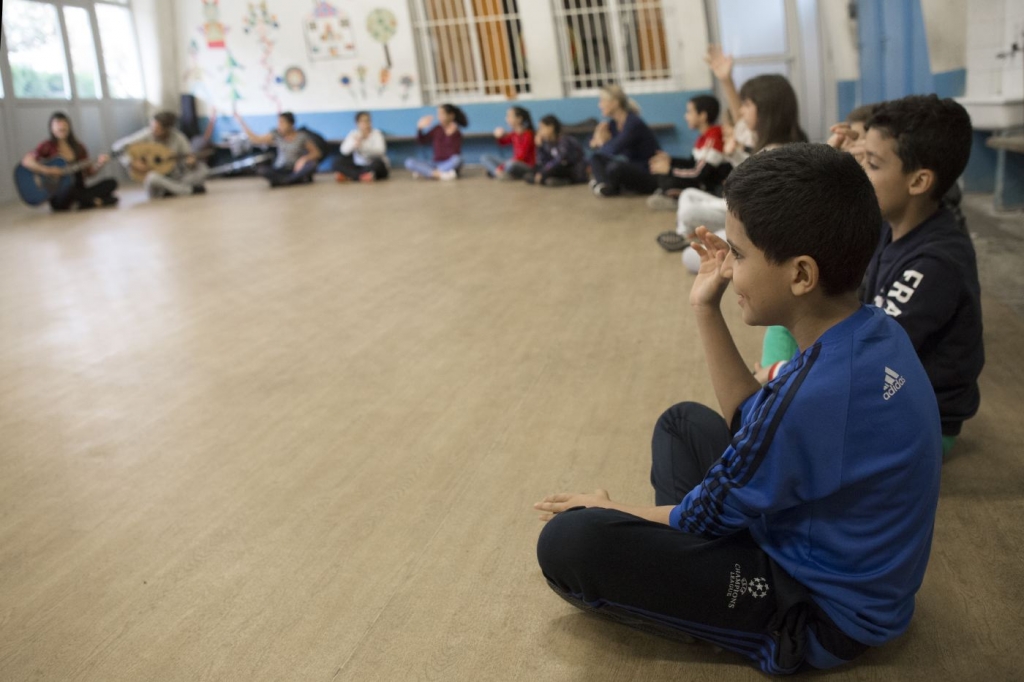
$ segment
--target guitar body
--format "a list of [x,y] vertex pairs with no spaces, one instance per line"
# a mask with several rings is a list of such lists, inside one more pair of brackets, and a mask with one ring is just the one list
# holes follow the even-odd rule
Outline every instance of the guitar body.
[[[72,172],[67,172],[61,176],[49,176],[36,173],[20,164],[14,170],[14,181],[19,195],[24,202],[32,206],[36,206],[48,201],[54,196],[63,191],[67,191],[73,181]],[[42,165],[64,169],[68,169],[68,163],[60,157],[46,161],[41,161]]]
[[130,165],[128,171],[133,181],[142,182],[149,171],[154,171],[162,175],[168,175],[175,169],[182,157],[176,154],[165,145],[155,142],[139,142],[129,146],[126,151],[132,163],[139,162],[145,163],[146,171],[139,171]]

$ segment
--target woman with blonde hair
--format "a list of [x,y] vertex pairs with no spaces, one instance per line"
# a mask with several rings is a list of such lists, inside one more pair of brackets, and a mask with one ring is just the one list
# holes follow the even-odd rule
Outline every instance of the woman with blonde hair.
[[660,149],[656,136],[639,115],[639,108],[618,85],[606,85],[600,90],[599,109],[606,120],[597,125],[590,146],[595,151],[591,159],[592,189],[597,196],[609,197],[628,191],[643,194],[652,194],[658,187],[657,180],[649,171],[649,161]]

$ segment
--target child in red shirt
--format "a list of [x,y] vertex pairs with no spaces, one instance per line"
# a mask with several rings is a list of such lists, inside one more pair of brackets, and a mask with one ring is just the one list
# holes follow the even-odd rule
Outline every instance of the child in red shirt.
[[692,187],[715,193],[732,167],[726,160],[723,152],[724,144],[722,128],[716,124],[720,109],[718,99],[708,95],[698,95],[687,103],[686,121],[689,128],[701,133],[695,144],[690,158],[673,158],[661,151],[650,160],[650,171],[658,178],[659,190],[648,199],[648,206],[656,210],[676,210],[676,198],[683,189]]
[[502,180],[521,180],[531,173],[536,165],[536,147],[532,117],[526,109],[516,106],[508,109],[505,119],[511,130],[507,132],[500,126],[493,131],[499,146],[513,146],[513,156],[511,160],[505,160],[495,155],[482,155],[481,160],[489,176]]

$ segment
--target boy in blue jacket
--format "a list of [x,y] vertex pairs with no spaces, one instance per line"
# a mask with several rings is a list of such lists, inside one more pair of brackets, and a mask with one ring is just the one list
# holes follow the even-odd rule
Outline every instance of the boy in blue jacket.
[[[701,267],[689,295],[715,392],[726,420],[705,406],[686,402],[670,408],[656,423],[652,444],[652,479],[656,507],[611,502],[608,493],[551,495],[535,505],[547,522],[538,541],[538,561],[551,588],[570,603],[634,627],[684,639],[696,637],[749,657],[769,674],[793,673],[805,665],[826,669],[853,660],[869,647],[882,645],[907,630],[928,560],[939,489],[941,450],[938,407],[929,380],[905,331],[880,309],[859,303],[857,290],[879,238],[882,220],[873,187],[853,157],[823,145],[790,145],[751,157],[725,183],[727,242],[699,227]],[[719,306],[731,282],[747,325],[785,325],[801,350],[777,378],[762,387],[751,375],[737,349]]]

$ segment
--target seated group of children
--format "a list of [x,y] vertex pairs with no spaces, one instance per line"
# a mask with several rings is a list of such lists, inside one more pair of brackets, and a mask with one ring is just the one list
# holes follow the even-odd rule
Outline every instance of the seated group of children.
[[[658,239],[668,249],[693,241],[689,254],[696,276],[689,297],[720,411],[686,402],[668,409],[654,425],[651,466],[654,506],[619,503],[605,491],[554,494],[534,505],[545,522],[536,553],[546,581],[561,598],[582,609],[635,628],[686,641],[698,638],[744,655],[773,675],[841,665],[901,635],[909,626],[930,554],[942,461],[980,401],[978,380],[984,361],[980,291],[974,249],[961,217],[947,205],[970,154],[972,131],[969,114],[952,99],[916,95],[860,109],[834,128],[829,144],[803,144],[791,88],[778,75],[738,91],[724,82],[746,157],[740,159],[712,127],[716,106],[703,97],[691,100],[686,119],[702,133],[692,159],[682,161],[651,153],[652,184],[634,158],[600,159],[592,166],[596,192],[608,197],[624,189],[658,192],[649,203],[679,210],[678,229]],[[737,349],[720,307],[730,283],[746,324],[768,327],[762,364],[753,375]],[[732,61],[714,50],[709,61],[720,80],[729,76]],[[723,197],[708,185],[721,180]],[[730,174],[711,172],[733,164]]]

